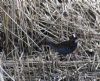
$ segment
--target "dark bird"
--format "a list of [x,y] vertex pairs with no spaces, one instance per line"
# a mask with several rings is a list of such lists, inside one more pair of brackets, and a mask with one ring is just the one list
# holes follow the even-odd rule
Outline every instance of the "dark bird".
[[94,52],[93,49],[90,49],[85,51],[87,53],[89,57],[93,57],[94,56]]
[[77,47],[77,38],[75,34],[71,35],[73,36],[70,36],[68,41],[66,41],[59,43],[56,44],[50,41],[51,40],[45,41],[45,45],[47,45],[56,52],[60,55],[62,55],[66,56],[68,54],[72,53]]

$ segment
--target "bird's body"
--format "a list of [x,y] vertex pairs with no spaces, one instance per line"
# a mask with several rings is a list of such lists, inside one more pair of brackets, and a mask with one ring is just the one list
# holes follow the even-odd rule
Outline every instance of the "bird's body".
[[57,48],[56,51],[60,54],[61,54],[65,55],[71,53],[76,49],[77,45],[78,44],[73,41],[69,41],[71,40],[67,41],[66,41],[59,44],[57,44]]
[[52,49],[56,50],[54,51],[59,53],[57,54],[60,54],[65,55],[71,53],[76,49],[77,45],[78,44],[73,41],[72,41],[68,40],[70,41],[65,41],[57,44],[53,43],[48,42],[50,43],[48,44],[51,48]]
[[72,53],[77,47],[77,45],[76,38],[72,37],[70,37],[70,40],[61,42],[61,43],[54,44],[56,43],[54,43],[49,40],[47,40],[45,41],[45,45],[47,45],[56,52],[60,55],[62,55],[66,56],[68,54]]

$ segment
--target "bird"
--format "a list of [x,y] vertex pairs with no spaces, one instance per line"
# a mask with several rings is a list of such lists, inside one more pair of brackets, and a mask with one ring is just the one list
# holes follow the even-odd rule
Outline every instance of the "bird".
[[78,42],[77,41],[78,37],[77,39],[77,36],[74,34],[70,36],[69,39],[69,40],[61,42],[62,43],[57,43],[57,44],[49,40],[47,40],[43,43],[45,44],[41,43],[44,45],[48,45],[50,48],[51,49],[52,49],[60,55],[66,56],[68,54],[72,53],[77,47]]
[[93,57],[94,56],[94,52],[93,49],[88,49],[90,50],[85,50],[85,51],[88,55],[89,57]]

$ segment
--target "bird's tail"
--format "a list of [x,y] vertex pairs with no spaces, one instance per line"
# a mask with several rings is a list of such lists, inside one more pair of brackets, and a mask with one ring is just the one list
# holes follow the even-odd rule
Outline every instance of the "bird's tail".
[[49,48],[55,48],[56,44],[53,42],[52,41],[48,41],[47,44],[49,46],[51,47]]
[[51,48],[55,47],[56,44],[53,42],[49,40],[46,39],[42,40],[39,44],[39,46],[46,45],[50,46]]

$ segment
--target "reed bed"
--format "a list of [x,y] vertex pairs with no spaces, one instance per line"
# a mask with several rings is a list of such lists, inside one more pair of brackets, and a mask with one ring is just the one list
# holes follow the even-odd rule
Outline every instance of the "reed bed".
[[[0,31],[2,31],[4,35],[0,44],[4,47],[0,55],[0,74],[1,76],[0,81],[91,81],[95,81],[99,80],[100,76],[100,64],[99,60],[100,56],[100,7],[100,0],[1,0],[0,3]],[[49,49],[50,50],[45,51],[46,47],[45,46],[41,47],[40,48],[39,44],[42,40],[46,38],[52,41],[53,42],[58,43],[69,39],[68,38],[72,33],[76,33],[79,39],[78,47],[77,48],[73,54],[70,54],[65,57],[65,60],[61,61],[59,60],[60,58],[55,52]],[[94,56],[91,57],[84,51],[88,49],[93,49],[95,53]],[[51,34],[51,36],[47,35],[46,35],[40,30],[45,30]],[[43,51],[41,52],[36,49],[42,49]],[[47,59],[48,56],[48,61]]]

